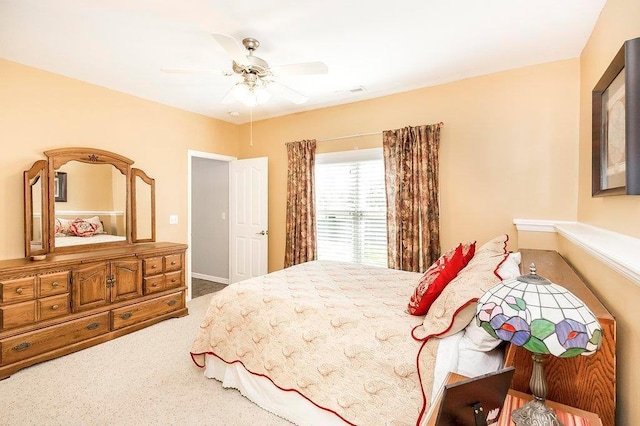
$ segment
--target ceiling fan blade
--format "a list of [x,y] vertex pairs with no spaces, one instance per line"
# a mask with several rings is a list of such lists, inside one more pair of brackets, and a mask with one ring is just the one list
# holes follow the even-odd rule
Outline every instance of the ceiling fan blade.
[[308,98],[300,93],[280,83],[274,81],[268,84],[268,88],[274,93],[296,104],[302,104],[308,101]]
[[271,69],[275,74],[280,75],[303,75],[324,74],[328,74],[328,67],[325,63],[321,62],[309,62],[305,63],[301,63],[289,64],[277,66],[272,67]]
[[241,46],[236,39],[228,35],[220,33],[212,33],[212,35],[217,42],[236,63],[245,66],[249,66],[250,63],[245,54],[245,50]]
[[233,75],[229,72],[218,69],[207,69],[185,68],[161,68],[161,71],[165,73],[191,74],[220,74],[226,76]]
[[221,99],[221,103],[224,104],[231,104],[236,102],[236,100],[234,96],[233,97],[233,93],[235,86],[232,86],[230,90],[228,90],[224,97]]

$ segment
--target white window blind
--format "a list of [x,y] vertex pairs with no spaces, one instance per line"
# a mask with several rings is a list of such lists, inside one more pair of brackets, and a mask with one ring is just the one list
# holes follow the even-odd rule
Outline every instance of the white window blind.
[[317,155],[315,172],[316,192],[317,244],[318,260],[338,260],[387,267],[386,204],[384,174],[384,165],[382,157],[382,149],[369,149]]

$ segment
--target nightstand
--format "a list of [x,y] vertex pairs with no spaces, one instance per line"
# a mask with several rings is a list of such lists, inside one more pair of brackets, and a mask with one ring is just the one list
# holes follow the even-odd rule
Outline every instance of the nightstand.
[[[566,426],[602,426],[602,422],[597,414],[575,408],[551,401],[545,401],[546,405],[555,410],[561,422]],[[500,426],[512,426],[515,424],[511,420],[511,412],[515,409],[520,407],[532,399],[532,395],[511,389],[506,397],[502,412],[498,422],[493,424]],[[426,421],[420,424],[428,426],[436,426],[436,420],[438,411],[441,401],[438,395],[433,405],[426,414]],[[450,384],[466,379],[466,377],[455,373],[450,372],[444,382]]]
[[[555,410],[560,421],[565,425],[588,426],[602,426],[602,422],[597,414],[575,408],[551,401],[546,401],[545,404],[549,407]],[[532,395],[517,391],[512,389],[508,393],[498,424],[500,426],[512,426],[511,417],[511,411],[522,406],[533,398]]]

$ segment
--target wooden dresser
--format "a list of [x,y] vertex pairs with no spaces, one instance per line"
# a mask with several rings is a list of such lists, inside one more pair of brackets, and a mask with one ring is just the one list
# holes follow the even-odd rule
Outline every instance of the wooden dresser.
[[[566,288],[585,303],[595,315],[603,330],[603,338],[600,350],[589,356],[580,356],[563,359],[551,356],[545,357],[544,367],[548,390],[547,399],[590,412],[597,413],[605,426],[615,426],[616,392],[616,323],[614,318],[576,273],[557,252],[553,251],[523,249],[521,268],[526,271],[532,262],[536,264],[538,274]],[[509,345],[506,356],[506,366],[514,365],[516,369],[512,382],[512,388],[529,394],[529,382],[532,370],[531,353],[521,347]]]
[[6,378],[22,368],[101,343],[170,318],[188,315],[185,303],[185,244],[167,243],[140,243],[116,248],[77,253],[48,255],[46,260],[38,261],[20,259],[0,261],[0,379]]

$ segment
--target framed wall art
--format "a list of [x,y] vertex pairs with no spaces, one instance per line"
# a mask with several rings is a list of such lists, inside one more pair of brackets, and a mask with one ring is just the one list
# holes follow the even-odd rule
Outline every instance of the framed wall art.
[[626,41],[592,91],[592,196],[617,195],[640,195],[640,38]]
[[54,194],[55,202],[67,202],[67,172],[56,172],[54,178]]

